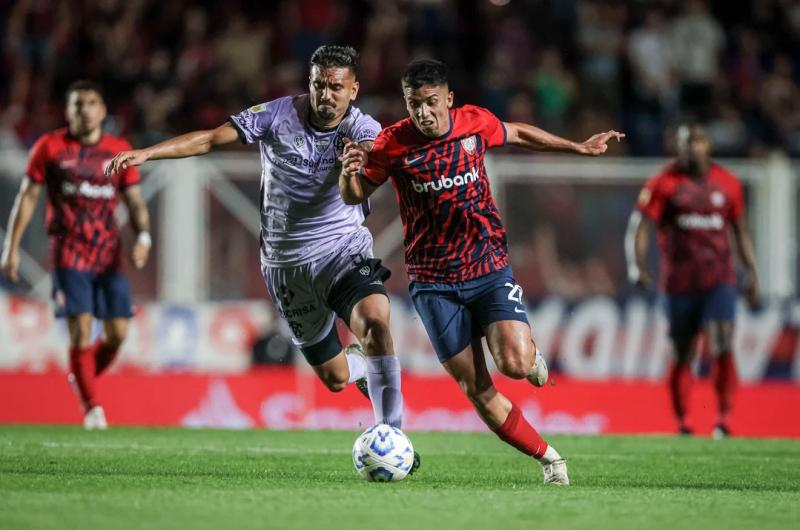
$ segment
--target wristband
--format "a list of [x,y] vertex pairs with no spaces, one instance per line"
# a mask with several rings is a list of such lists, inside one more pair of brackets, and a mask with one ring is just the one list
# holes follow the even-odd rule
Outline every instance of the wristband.
[[146,231],[138,232],[137,239],[137,243],[148,247],[152,247],[152,239],[150,233]]

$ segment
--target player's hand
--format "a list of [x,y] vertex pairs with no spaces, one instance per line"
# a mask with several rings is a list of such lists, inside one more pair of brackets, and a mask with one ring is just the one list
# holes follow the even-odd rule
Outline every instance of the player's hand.
[[743,293],[750,309],[756,310],[762,307],[762,301],[760,291],[756,274],[753,271],[746,273],[743,283]]
[[150,246],[144,244],[140,242],[136,242],[133,246],[131,253],[131,259],[134,265],[138,269],[142,269],[146,265],[149,255],[150,250]]
[[626,134],[611,130],[594,135],[584,142],[577,144],[576,152],[583,155],[596,156],[600,155],[606,152],[608,148],[608,142],[615,138],[619,143]]
[[5,248],[0,257],[0,270],[4,276],[5,276],[11,281],[15,283],[19,280],[18,273],[20,261],[19,251],[13,250],[9,248]]
[[356,175],[361,169],[367,165],[368,159],[368,153],[364,147],[348,138],[343,138],[344,146],[343,152],[339,159],[341,161],[343,170],[347,175]]
[[127,169],[128,167],[140,165],[149,159],[149,154],[146,150],[140,149],[138,150],[124,151],[117,154],[109,163],[106,167],[104,171],[106,178],[114,173]]

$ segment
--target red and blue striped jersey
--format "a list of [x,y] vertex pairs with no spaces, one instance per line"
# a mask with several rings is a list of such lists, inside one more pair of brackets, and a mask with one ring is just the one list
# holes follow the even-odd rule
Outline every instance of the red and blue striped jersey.
[[132,148],[127,141],[104,133],[98,143],[86,146],[69,134],[68,129],[63,128],[44,135],[33,145],[26,172],[31,181],[46,186],[48,200],[46,216],[46,229],[51,238],[51,245],[53,252],[53,266],[97,273],[118,272],[122,265],[119,231],[114,216],[119,194],[129,187],[139,183],[140,175],[137,168],[133,167],[106,177],[103,169],[117,153]]
[[488,110],[476,106],[467,105],[450,110],[450,131],[437,138],[429,138],[417,130],[409,117],[383,130],[376,139],[362,176],[376,187],[391,178],[398,199],[404,232],[406,270],[411,281],[447,283],[473,279],[508,266],[507,236],[492,196],[484,162],[485,153],[489,148],[505,145],[506,131],[502,122]]

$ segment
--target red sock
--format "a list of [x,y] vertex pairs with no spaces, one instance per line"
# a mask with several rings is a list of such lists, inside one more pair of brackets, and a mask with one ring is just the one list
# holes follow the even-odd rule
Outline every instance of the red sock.
[[689,363],[684,363],[676,362],[671,368],[669,376],[669,387],[674,411],[681,428],[685,428],[685,416],[687,411],[688,399],[693,377],[692,378],[691,368]]
[[95,345],[95,361],[96,365],[95,369],[95,373],[98,377],[109,367],[116,357],[119,351],[119,346],[115,347],[111,347],[99,340]]
[[70,369],[75,378],[76,388],[85,410],[88,410],[96,405],[95,398],[95,346],[93,345],[84,348],[70,347],[69,354]]
[[732,408],[733,403],[733,399],[737,385],[737,374],[734,357],[731,352],[724,352],[715,359],[712,374],[713,382],[718,402],[718,423],[725,424]]
[[518,406],[512,402],[512,408],[502,426],[494,431],[500,439],[527,455],[532,456],[538,459],[542,457],[548,448],[548,444],[544,441],[535,429],[527,422]]

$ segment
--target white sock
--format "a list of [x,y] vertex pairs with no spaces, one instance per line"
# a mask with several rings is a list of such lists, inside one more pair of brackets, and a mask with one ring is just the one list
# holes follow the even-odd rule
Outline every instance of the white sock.
[[403,410],[403,399],[401,391],[401,370],[399,362],[395,354],[383,356],[367,357],[367,372],[368,388],[376,423],[384,423],[401,429]]
[[561,456],[553,447],[553,446],[548,444],[548,447],[543,456],[538,460],[543,465],[547,465],[552,463],[563,458]]
[[356,354],[347,354],[346,357],[348,363],[349,375],[348,383],[352,383],[367,376],[367,366],[365,358],[363,356]]

